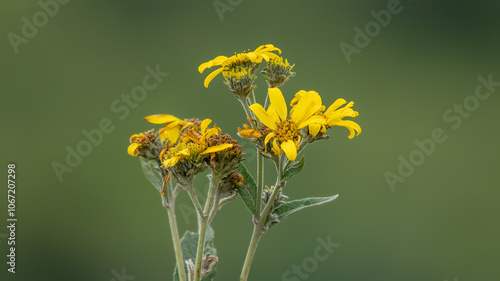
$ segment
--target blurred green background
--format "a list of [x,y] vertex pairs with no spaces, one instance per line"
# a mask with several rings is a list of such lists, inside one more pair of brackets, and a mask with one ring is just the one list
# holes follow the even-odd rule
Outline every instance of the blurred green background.
[[[0,152],[6,178],[7,163],[17,164],[17,274],[7,273],[7,242],[0,236],[0,280],[118,280],[112,272],[125,272],[137,280],[171,280],[174,262],[167,217],[156,190],[144,178],[138,160],[125,154],[131,134],[155,127],[142,121],[143,116],[163,112],[182,117],[210,118],[236,138],[236,128],[245,122],[244,113],[218,76],[206,90],[202,83],[208,73],[198,74],[198,65],[219,55],[229,55],[272,42],[294,66],[298,75],[281,88],[288,102],[299,89],[319,91],[326,105],[340,97],[354,101],[363,134],[349,141],[345,127],[330,130],[331,139],[307,147],[305,170],[286,185],[286,194],[293,198],[341,194],[335,202],[298,213],[267,233],[261,241],[249,280],[283,280],[283,274],[313,255],[319,237],[342,245],[306,277],[289,280],[397,281],[500,280],[499,178],[498,115],[500,88],[476,107],[455,131],[442,115],[474,94],[480,75],[500,82],[499,1],[401,1],[402,12],[392,15],[390,23],[347,61],[339,46],[343,42],[354,46],[355,26],[363,28],[374,19],[370,11],[386,10],[389,1],[124,1],[68,1],[32,36],[13,48],[8,34],[22,36],[23,16],[33,23],[33,16],[43,9],[37,1],[4,1],[0,5],[1,56],[0,73],[2,139]],[[238,280],[252,228],[250,215],[239,198],[220,212],[213,223],[219,255],[218,280]],[[418,148],[413,141],[429,138],[434,128],[443,128],[448,138],[403,182],[397,182],[393,193],[383,173],[398,173],[399,156],[407,157]],[[74,149],[85,138],[81,131],[97,129],[102,119],[110,118],[114,129],[70,172],[64,173],[60,182],[52,166],[55,161],[65,164],[68,146]],[[111,108],[112,103],[141,83],[148,65],[170,74],[126,115]],[[180,196],[178,215],[181,231],[196,229],[195,215],[190,211],[186,194]],[[7,184],[3,184],[0,195],[0,234],[7,234]],[[255,154],[250,144],[244,144],[250,168],[255,166]],[[262,102],[266,85],[260,77],[257,98]],[[213,3],[231,8],[219,15]],[[273,184],[271,168],[266,184]]]

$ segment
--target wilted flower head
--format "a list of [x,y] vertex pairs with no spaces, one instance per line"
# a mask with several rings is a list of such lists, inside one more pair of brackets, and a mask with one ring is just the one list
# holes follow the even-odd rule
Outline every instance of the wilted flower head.
[[130,144],[127,151],[129,155],[134,156],[141,156],[150,159],[154,159],[158,157],[162,149],[162,145],[157,136],[153,131],[154,130],[150,130],[143,133],[135,134],[131,136],[129,140]]
[[220,129],[215,124],[213,128],[208,128],[208,126],[212,120],[206,119],[200,123],[199,129],[194,126],[184,132],[184,137],[172,147],[166,146],[160,155],[160,159],[166,169],[168,169],[182,182],[203,171],[210,160],[215,158],[220,153],[233,147],[233,143],[214,143],[212,139],[214,135],[220,134]]
[[242,175],[236,172],[233,172],[223,178],[219,186],[219,191],[220,189],[221,194],[228,194],[226,195],[234,194],[237,190],[238,187],[244,184],[244,179]]

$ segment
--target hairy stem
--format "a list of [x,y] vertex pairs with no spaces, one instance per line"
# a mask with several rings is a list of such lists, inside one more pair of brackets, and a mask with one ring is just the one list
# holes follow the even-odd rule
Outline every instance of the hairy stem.
[[179,277],[179,281],[186,281],[186,275],[184,265],[184,261],[181,249],[180,242],[179,234],[175,212],[175,199],[176,195],[173,189],[170,181],[167,185],[166,196],[162,196],[163,204],[167,211],[171,232],[174,251],[178,269]]
[[260,153],[260,151],[258,147],[257,150],[257,194],[256,209],[256,213],[255,215],[257,220],[259,220],[261,216],[260,216],[262,200],[262,194],[264,182],[264,166],[263,157]]
[[277,171],[277,180],[276,185],[268,201],[265,206],[260,218],[255,225],[250,244],[247,253],[241,274],[240,281],[247,281],[251,265],[260,239],[265,232],[264,227],[266,223],[273,206],[275,200],[282,187],[282,183],[281,180],[282,174],[283,156],[281,155],[275,163]]
[[198,230],[199,237],[198,241],[196,258],[195,269],[195,276],[193,281],[199,281],[201,278],[201,274],[202,260],[203,256],[207,230],[209,225],[208,217],[214,205],[215,197],[218,186],[221,177],[213,172],[210,177],[210,185],[207,198],[205,204],[204,210],[200,220],[199,221],[199,232]]
[[178,269],[179,277],[180,281],[186,281],[186,275],[184,265],[182,252],[181,250],[179,234],[176,219],[175,212],[173,206],[171,207],[173,208],[167,208],[167,210],[172,236],[173,245]]
[[243,98],[239,98],[239,100],[241,103],[247,117],[247,118],[254,119],[251,111],[249,107],[248,100],[246,98],[242,97]]

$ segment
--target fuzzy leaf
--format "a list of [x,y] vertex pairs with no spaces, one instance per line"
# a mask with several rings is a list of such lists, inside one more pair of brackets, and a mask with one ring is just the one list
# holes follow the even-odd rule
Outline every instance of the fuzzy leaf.
[[158,171],[161,169],[156,161],[152,160],[148,160],[140,156],[140,160],[143,171],[146,177],[156,189],[160,192],[161,192],[163,185],[163,181],[162,177]]
[[[194,232],[186,231],[180,241],[182,254],[183,254],[184,264],[186,275],[186,279],[188,274],[188,269],[186,265],[185,261],[191,259],[194,264],[196,261],[196,256],[198,240],[199,234]],[[206,234],[204,254],[217,255],[217,251],[214,246],[214,230],[209,226]],[[214,267],[208,276],[202,279],[202,281],[210,281],[214,279],[216,274],[216,267]],[[177,265],[176,264],[173,276],[173,281],[180,281],[179,277]]]
[[246,168],[243,163],[240,163],[238,171],[244,178],[244,183],[242,186],[238,187],[238,191],[246,206],[252,215],[256,214],[256,208],[257,196],[262,196],[257,194],[257,186],[253,178]]
[[330,202],[338,198],[338,194],[330,197],[312,197],[300,199],[295,200],[287,202],[277,208],[273,211],[273,215],[275,215],[280,222],[272,222],[270,226],[273,226],[282,221],[282,220],[296,212],[308,207],[321,205],[325,203]]
[[297,162],[297,161],[292,162],[286,167],[282,177],[282,181],[286,181],[292,177],[293,176],[297,174],[303,169],[304,165],[304,156],[302,156],[301,160]]

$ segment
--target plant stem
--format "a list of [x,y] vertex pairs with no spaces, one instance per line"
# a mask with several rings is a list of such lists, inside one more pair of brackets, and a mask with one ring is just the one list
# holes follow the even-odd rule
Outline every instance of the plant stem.
[[256,212],[255,217],[256,215],[257,220],[259,220],[261,216],[260,215],[261,210],[262,194],[264,182],[264,166],[263,157],[260,153],[259,147],[258,149],[257,147],[257,191]]
[[248,277],[250,269],[259,241],[261,237],[265,232],[263,228],[267,222],[268,217],[270,212],[272,211],[272,207],[277,196],[282,187],[281,184],[283,158],[282,154],[275,163],[277,170],[277,180],[276,185],[269,199],[269,200],[265,206],[260,218],[255,225],[250,244],[247,253],[241,275],[240,277],[240,281],[246,281]]
[[181,249],[178,229],[174,208],[174,206],[172,206],[167,208],[167,210],[172,236],[172,238],[177,265],[179,276],[180,281],[186,281],[186,275],[184,266],[183,257]]
[[239,98],[239,100],[241,103],[247,117],[247,118],[254,119],[251,111],[249,107],[247,99],[243,97],[244,98]]
[[178,269],[179,277],[179,281],[186,281],[186,275],[184,265],[184,261],[180,244],[180,241],[178,227],[176,219],[175,210],[175,201],[176,195],[173,189],[171,181],[170,180],[167,184],[166,196],[162,196],[162,200],[163,204],[167,211],[171,232],[174,251]]
[[208,221],[208,217],[213,207],[215,199],[215,195],[220,181],[220,176],[212,172],[211,176],[210,185],[203,213],[199,221],[199,229],[198,233],[199,237],[198,241],[196,258],[195,269],[195,276],[193,281],[199,281],[201,278],[201,269],[207,230],[209,225]]
[[260,226],[255,224],[254,229],[250,243],[245,260],[240,279],[240,281],[246,281],[248,277],[250,269],[256,250],[261,237],[263,233],[262,232],[262,228],[258,227]]

